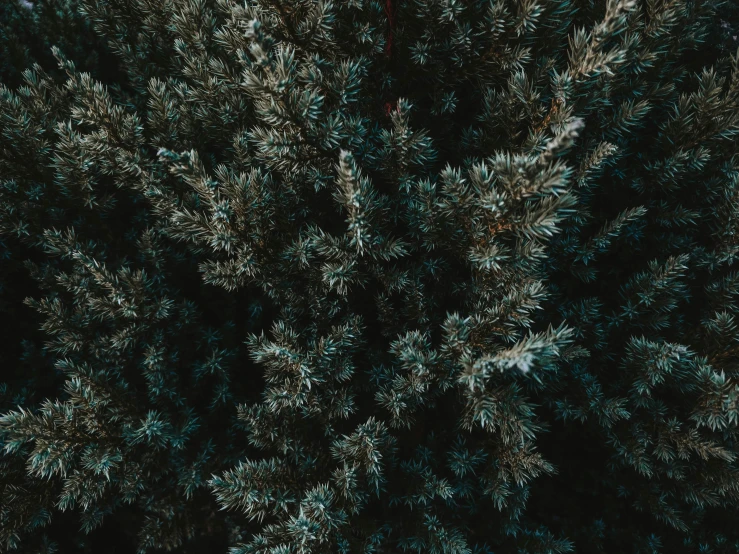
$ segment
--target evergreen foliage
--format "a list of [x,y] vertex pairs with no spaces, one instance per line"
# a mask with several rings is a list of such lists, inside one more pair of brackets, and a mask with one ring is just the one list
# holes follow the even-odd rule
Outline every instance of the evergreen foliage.
[[679,553],[726,554],[739,552],[739,145],[739,11],[725,0],[162,0],[6,0],[0,7],[0,303],[3,312],[0,399],[0,552],[228,552],[232,554],[387,553],[452,554]]

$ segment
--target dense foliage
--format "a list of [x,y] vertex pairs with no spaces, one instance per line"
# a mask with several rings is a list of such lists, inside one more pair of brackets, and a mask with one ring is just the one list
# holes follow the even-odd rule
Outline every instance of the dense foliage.
[[739,301],[739,53],[737,4],[718,0],[198,0],[7,0],[0,5],[0,303],[2,314],[0,405],[0,552],[216,552],[272,554],[417,552],[426,554],[721,553],[739,552]]

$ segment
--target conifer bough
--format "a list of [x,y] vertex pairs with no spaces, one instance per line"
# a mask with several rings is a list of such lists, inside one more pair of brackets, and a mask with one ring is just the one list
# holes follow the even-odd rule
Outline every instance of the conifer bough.
[[394,553],[443,554],[683,553],[724,554],[739,552],[739,180],[739,50],[731,34],[739,25],[736,4],[719,0],[187,0],[9,0],[0,7],[0,304],[3,313],[0,397],[0,552],[228,552],[232,554]]

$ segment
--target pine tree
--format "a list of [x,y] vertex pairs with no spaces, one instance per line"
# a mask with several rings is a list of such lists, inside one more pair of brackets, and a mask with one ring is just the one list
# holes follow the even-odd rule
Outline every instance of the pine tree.
[[8,374],[0,388],[0,551],[226,552],[233,554],[392,553],[736,552],[739,548],[739,383],[739,275],[736,271],[739,173],[739,53],[728,31],[736,22],[736,7],[721,0],[386,0],[249,0],[47,0],[5,6],[0,41],[0,251],[5,259],[0,284]]

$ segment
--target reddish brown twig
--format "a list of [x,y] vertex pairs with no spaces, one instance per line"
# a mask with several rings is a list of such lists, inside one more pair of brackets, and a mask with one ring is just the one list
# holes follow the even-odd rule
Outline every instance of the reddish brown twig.
[[392,50],[395,27],[395,7],[392,0],[386,0],[385,8],[385,12],[388,19],[389,24],[389,28],[385,52],[388,57],[392,57]]

